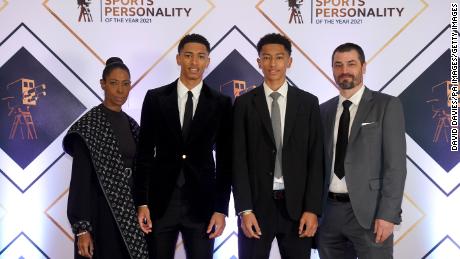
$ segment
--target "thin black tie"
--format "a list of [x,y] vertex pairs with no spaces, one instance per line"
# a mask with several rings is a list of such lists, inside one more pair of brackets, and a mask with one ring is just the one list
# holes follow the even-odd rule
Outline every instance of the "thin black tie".
[[190,91],[188,91],[188,97],[186,102],[184,115],[183,122],[182,131],[183,139],[186,140],[190,131],[190,127],[192,122],[193,114],[193,93]]
[[[190,91],[188,91],[188,95],[185,107],[184,117],[183,118],[182,133],[184,141],[188,139],[187,138],[189,134],[193,116],[193,93]],[[184,168],[182,168],[180,172],[176,183],[178,187],[182,187],[185,183]]]
[[342,102],[343,107],[343,111],[340,118],[337,137],[336,148],[336,153],[335,160],[334,171],[338,178],[341,179],[345,176],[344,162],[347,148],[350,117],[349,107],[351,106],[352,102],[348,100]]

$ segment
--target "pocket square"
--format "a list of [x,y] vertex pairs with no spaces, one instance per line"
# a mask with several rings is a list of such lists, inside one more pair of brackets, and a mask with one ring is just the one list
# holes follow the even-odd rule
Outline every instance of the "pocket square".
[[361,123],[361,126],[364,126],[373,124],[376,122],[365,122]]

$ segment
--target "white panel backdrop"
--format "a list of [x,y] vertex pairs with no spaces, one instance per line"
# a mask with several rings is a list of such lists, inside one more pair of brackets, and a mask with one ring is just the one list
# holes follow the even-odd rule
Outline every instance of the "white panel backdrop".
[[[365,82],[369,88],[398,96],[405,96],[404,107],[429,107],[429,112],[407,113],[408,173],[403,204],[403,223],[396,229],[394,258],[460,258],[460,191],[456,190],[460,183],[460,154],[451,153],[442,139],[428,139],[416,134],[423,129],[433,136],[438,122],[426,98],[417,96],[411,97],[414,93],[437,94],[432,86],[444,82],[434,79],[442,73],[442,80],[449,81],[449,59],[442,59],[439,66],[432,65],[450,48],[450,0],[296,0],[256,0],[87,0],[89,12],[79,20],[81,9],[77,0],[2,0],[0,4],[0,109],[0,129],[8,133],[12,125],[12,117],[6,116],[8,109],[7,83],[12,72],[6,68],[13,64],[18,75],[17,79],[30,76],[19,72],[29,64],[22,64],[15,54],[24,49],[66,88],[67,94],[76,98],[86,110],[99,103],[103,94],[98,83],[104,66],[103,61],[111,56],[120,56],[130,68],[134,86],[124,110],[139,121],[141,105],[146,91],[174,81],[180,71],[174,60],[178,41],[185,33],[200,33],[207,37],[212,46],[211,61],[205,77],[210,73],[235,50],[257,71],[255,43],[266,33],[279,32],[287,35],[293,42],[293,64],[287,75],[294,85],[317,95],[322,103],[337,94],[331,78],[330,57],[335,46],[345,42],[356,42],[364,48],[369,62]],[[15,144],[8,137],[0,136],[0,258],[72,258],[73,238],[66,216],[66,207],[71,164],[71,158],[63,153],[61,146],[62,137],[70,123],[66,123],[63,130],[53,136],[30,161],[21,164],[11,150]],[[215,258],[237,258],[236,217],[231,203],[231,215],[227,220],[227,228],[215,246]],[[62,107],[54,103],[55,110],[40,111],[40,103],[32,109],[34,116],[51,111],[56,113],[77,108]],[[182,244],[178,242],[176,258],[185,258]],[[38,140],[45,133],[42,124],[36,121]],[[414,82],[422,75],[429,88]],[[271,258],[279,258],[275,242]],[[345,17],[330,17],[336,13],[345,12]],[[364,11],[365,17],[357,15],[358,10]],[[34,78],[40,84],[40,77]]]

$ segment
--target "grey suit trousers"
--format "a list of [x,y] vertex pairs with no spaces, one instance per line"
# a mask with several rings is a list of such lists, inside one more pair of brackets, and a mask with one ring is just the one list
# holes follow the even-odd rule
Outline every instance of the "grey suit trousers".
[[371,229],[365,229],[359,224],[355,216],[350,202],[341,202],[328,199],[326,207],[325,216],[321,221],[319,233],[319,253],[321,259],[349,259],[357,257],[361,259],[388,259],[393,258],[393,234],[382,243],[375,243],[375,234],[373,233],[374,227],[372,223]]

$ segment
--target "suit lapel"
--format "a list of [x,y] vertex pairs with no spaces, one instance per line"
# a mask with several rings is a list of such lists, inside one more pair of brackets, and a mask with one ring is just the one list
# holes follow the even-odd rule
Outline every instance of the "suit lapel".
[[253,95],[255,106],[258,113],[262,121],[262,123],[265,129],[269,135],[274,146],[275,145],[276,146],[272,128],[270,116],[264,91],[263,86],[264,85],[261,85],[255,89],[251,92]]
[[289,85],[288,86],[287,97],[286,101],[287,101],[286,105],[285,118],[284,130],[283,143],[287,143],[289,139],[290,135],[295,124],[297,113],[298,108],[300,103],[299,100],[298,94],[295,88]]
[[372,93],[369,89],[365,88],[363,94],[363,95],[359,104],[357,112],[354,119],[349,137],[349,139],[348,143],[352,143],[353,141],[356,137],[361,127],[361,125],[368,113],[371,109],[373,105],[373,98]]
[[175,133],[176,139],[180,142],[182,139],[182,133],[180,123],[178,106],[177,85],[177,80],[168,86],[167,92],[166,90],[163,98],[158,98],[161,104],[160,106],[163,112],[163,114],[169,128]]
[[209,87],[204,83],[201,91],[200,95],[191,126],[190,133],[185,143],[189,143],[199,132],[202,132],[204,127],[209,124],[207,122],[212,115],[214,110],[213,105],[213,100],[211,91]]

